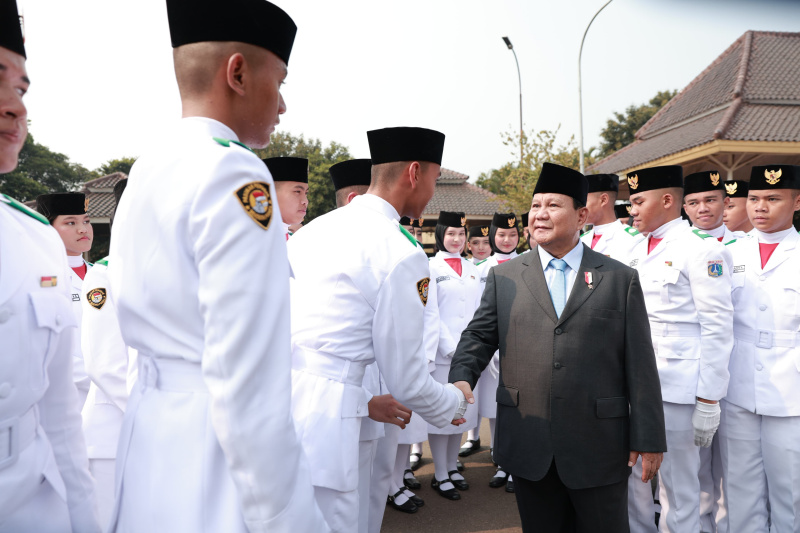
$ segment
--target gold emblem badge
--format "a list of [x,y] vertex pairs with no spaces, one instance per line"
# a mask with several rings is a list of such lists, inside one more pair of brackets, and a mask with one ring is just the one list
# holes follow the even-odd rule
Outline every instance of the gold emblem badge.
[[720,179],[719,173],[711,173],[710,176],[711,185],[716,187],[719,183]]
[[107,292],[105,288],[95,288],[86,293],[86,298],[90,305],[98,310],[102,308],[106,301]]
[[416,221],[416,219],[410,219],[410,225],[412,225],[413,226]]
[[726,193],[729,195],[734,195],[736,192],[738,188],[738,183],[734,182],[732,183],[726,183],[725,185]]
[[84,207],[84,211],[88,213],[89,199],[89,198],[87,195],[85,198]]
[[766,182],[770,185],[774,185],[779,182],[782,175],[782,171],[779,167],[778,170],[772,171],[765,169],[765,174]]
[[466,217],[461,217],[461,225],[462,227],[465,226],[466,222]]
[[427,277],[422,279],[417,282],[417,286],[418,294],[424,306],[426,306],[428,297],[430,278]]
[[488,227],[484,227],[482,228],[481,229],[481,235],[485,237],[489,235],[489,229]]
[[513,228],[515,225],[516,221],[515,217],[509,217],[508,220],[509,228]]
[[270,227],[273,211],[269,184],[262,182],[251,182],[236,190],[234,194],[241,204],[246,213],[261,227],[266,230]]
[[630,189],[634,190],[638,188],[638,175],[634,173],[634,176],[628,178],[628,182]]
[[424,219],[422,218],[420,218],[419,221],[420,226],[421,228],[424,222]]
[[632,206],[628,205],[626,205],[626,210],[629,215],[631,214],[631,212]]

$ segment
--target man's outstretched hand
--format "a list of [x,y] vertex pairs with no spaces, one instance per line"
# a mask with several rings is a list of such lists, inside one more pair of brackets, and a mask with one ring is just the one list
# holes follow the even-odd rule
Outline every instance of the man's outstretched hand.
[[403,430],[409,422],[412,415],[412,411],[393,398],[391,394],[373,396],[368,403],[369,417],[377,422],[390,423],[398,426]]
[[661,452],[656,453],[631,451],[629,455],[629,459],[628,466],[633,467],[641,454],[643,464],[642,481],[644,482],[648,482],[654,478],[660,467],[663,459],[663,453]]

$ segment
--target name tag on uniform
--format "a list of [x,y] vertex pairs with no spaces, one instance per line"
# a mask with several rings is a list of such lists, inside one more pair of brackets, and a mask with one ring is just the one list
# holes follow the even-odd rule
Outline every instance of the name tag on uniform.
[[481,283],[486,283],[487,277],[481,277],[480,280]]
[[637,266],[639,261],[638,259],[635,259],[631,261],[629,265],[631,267],[635,267]]
[[53,287],[57,286],[57,276],[42,276],[40,279],[40,287]]
[[445,275],[447,276],[440,276],[436,278],[436,282],[439,283],[443,281],[449,280],[451,279],[449,275]]
[[733,273],[740,273],[745,271],[745,265],[737,265],[733,267]]
[[73,293],[72,296],[72,301],[75,302],[79,302],[80,300],[80,294],[76,293]]

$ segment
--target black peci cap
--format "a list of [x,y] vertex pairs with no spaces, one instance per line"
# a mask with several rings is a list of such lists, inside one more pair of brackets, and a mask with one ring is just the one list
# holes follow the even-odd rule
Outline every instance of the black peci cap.
[[521,215],[523,229],[527,227],[529,222],[529,212],[526,212]]
[[614,207],[615,217],[619,219],[620,218],[627,218],[631,216],[630,212],[631,212],[631,203],[623,203],[621,204],[616,204]]
[[402,226],[411,226],[411,219],[409,218],[410,217],[404,216],[400,218],[399,224]]
[[749,191],[760,190],[791,189],[800,189],[800,166],[794,165],[782,165],[774,164],[772,165],[762,165],[752,167],[749,185]]
[[308,183],[308,159],[297,157],[275,157],[262,160],[269,170],[275,182],[282,181],[286,181]]
[[713,191],[719,190],[724,192],[724,187],[720,179],[719,171],[715,170],[710,170],[694,173],[689,175],[684,178],[684,195]]
[[371,182],[371,172],[372,164],[371,160],[362,158],[345,161],[332,165],[329,169],[330,174],[336,191],[351,186],[369,186]]
[[128,179],[126,178],[119,181],[114,185],[113,192],[115,200],[115,206],[118,206],[123,193],[128,183]]
[[167,0],[167,8],[172,46],[176,48],[183,45],[200,42],[223,41],[242,42],[263,48],[273,53],[288,64],[296,33],[297,27],[289,15],[280,8],[265,0],[227,0],[223,2],[208,0]]
[[27,58],[24,46],[24,40],[21,22],[16,4],[16,0],[0,0],[0,46]]
[[489,237],[490,226],[486,225],[477,225],[473,226],[470,226],[468,233],[468,239],[476,237]]
[[437,225],[448,227],[464,227],[466,224],[466,217],[464,212],[454,212],[442,211],[439,215]]
[[588,193],[597,192],[618,192],[619,186],[619,176],[616,174],[595,174],[593,175],[586,175],[585,177],[588,183]]
[[513,213],[494,213],[491,225],[499,229],[506,229],[517,228],[517,216]]
[[421,225],[420,219],[411,219],[410,224],[412,228],[419,228],[423,227]]
[[534,195],[542,193],[553,193],[566,195],[572,197],[585,206],[588,192],[588,182],[585,176],[579,172],[570,168],[546,162],[543,165],[533,193]]
[[677,187],[678,188],[683,188],[683,174],[682,167],[677,165],[664,166],[644,168],[627,174],[627,180],[631,194],[652,190]]
[[749,189],[749,182],[742,180],[730,180],[723,183],[725,190],[726,195],[731,198],[747,198]]
[[403,161],[425,161],[441,165],[445,135],[437,131],[423,128],[411,127],[396,127],[369,131],[367,133],[370,150],[371,158],[374,165]]
[[39,195],[36,199],[36,210],[50,220],[61,215],[83,215],[87,213],[88,202],[84,193],[71,192],[69,193],[59,193]]

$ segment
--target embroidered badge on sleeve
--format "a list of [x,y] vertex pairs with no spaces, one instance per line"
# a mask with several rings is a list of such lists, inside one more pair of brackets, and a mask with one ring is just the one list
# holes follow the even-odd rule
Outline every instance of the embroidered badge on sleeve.
[[234,193],[246,213],[261,227],[265,230],[269,229],[273,213],[270,189],[269,184],[262,182],[251,182],[238,189]]
[[106,297],[107,293],[105,288],[96,288],[91,290],[86,294],[87,300],[91,306],[99,310],[102,308],[106,301]]
[[708,277],[718,277],[722,276],[723,272],[723,261],[720,260],[708,261]]
[[428,305],[427,304],[428,295],[430,278],[427,277],[422,279],[417,282],[417,286],[418,294],[424,306]]

